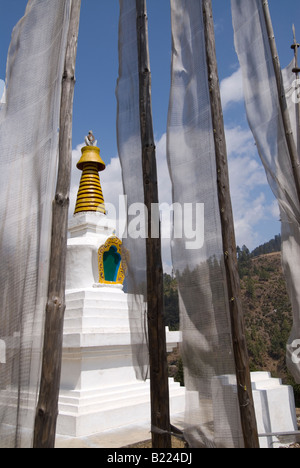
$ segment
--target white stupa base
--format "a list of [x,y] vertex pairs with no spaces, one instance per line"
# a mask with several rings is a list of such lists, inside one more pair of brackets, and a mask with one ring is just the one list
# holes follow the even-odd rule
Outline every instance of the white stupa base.
[[[57,434],[76,438],[90,435],[132,424],[141,424],[150,421],[150,381],[143,382],[136,379],[133,362],[133,353],[129,323],[128,300],[129,296],[118,287],[95,287],[80,291],[67,291],[66,298],[67,306],[65,320],[61,388],[59,402],[59,414],[57,426]],[[169,381],[171,414],[178,414],[184,412],[185,400],[185,389],[171,379]],[[171,351],[181,339],[179,332],[171,332],[167,330],[168,351]]]
[[[121,387],[114,386],[91,391],[79,392],[61,391],[60,397],[58,422],[57,431],[58,435],[66,435],[74,438],[87,436],[122,427],[137,424],[150,423],[150,385],[149,381],[143,382],[134,381]],[[171,414],[175,415],[184,412],[184,389],[170,378],[169,383],[170,392]]]

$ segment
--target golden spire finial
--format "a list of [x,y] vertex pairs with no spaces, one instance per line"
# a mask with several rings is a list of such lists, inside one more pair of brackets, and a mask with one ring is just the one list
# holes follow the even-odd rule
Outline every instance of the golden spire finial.
[[94,136],[92,130],[90,130],[88,134],[85,138],[86,147],[87,146],[97,146],[97,141]]
[[104,200],[99,176],[99,172],[105,170],[105,164],[100,156],[100,149],[96,146],[92,146],[97,143],[92,132],[85,138],[86,144],[88,139],[89,144],[81,149],[82,155],[80,160],[77,164],[77,168],[83,171],[80,183],[74,215],[81,212],[98,212],[106,214]]

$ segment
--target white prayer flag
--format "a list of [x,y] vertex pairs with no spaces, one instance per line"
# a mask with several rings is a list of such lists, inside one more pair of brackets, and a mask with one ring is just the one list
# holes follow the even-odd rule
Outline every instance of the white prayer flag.
[[6,355],[0,359],[0,447],[31,447],[40,374],[40,361],[43,342],[43,328],[48,286],[48,274],[51,234],[52,204],[57,173],[58,133],[63,69],[65,57],[71,0],[29,0],[25,14],[14,29],[8,54],[6,81],[6,97],[0,108],[0,182],[1,192],[0,215],[0,296],[1,300],[0,319],[0,339]]
[[[270,186],[279,203],[282,223],[282,255],[283,267],[288,290],[292,304],[294,323],[292,333],[287,346],[287,364],[297,382],[300,383],[300,360],[297,355],[297,349],[300,342],[300,234],[299,230],[300,216],[300,206],[282,116],[273,60],[264,12],[262,0],[245,1],[241,0],[231,0],[236,49],[242,70],[245,101],[249,124],[255,139],[260,157],[265,168]],[[292,98],[296,96],[296,91],[293,87],[292,67],[288,67],[283,73],[291,121],[296,145],[298,144],[298,137],[296,131],[296,108]]]

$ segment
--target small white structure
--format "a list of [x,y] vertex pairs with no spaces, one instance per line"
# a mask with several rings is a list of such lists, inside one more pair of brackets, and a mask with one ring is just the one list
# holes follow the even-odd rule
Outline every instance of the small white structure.
[[[283,385],[280,379],[272,378],[270,373],[266,372],[255,372],[251,374],[252,388],[260,443],[260,448],[274,448],[295,442],[295,437],[292,433],[298,430],[294,396],[292,387]],[[213,385],[213,392],[214,398],[230,398],[233,393],[237,395],[236,377],[233,375],[224,375],[215,378]],[[238,427],[237,422],[239,417],[238,406],[235,411],[231,408],[231,419],[233,423],[233,427]],[[222,415],[218,414],[215,418],[215,422],[222,421]],[[238,440],[241,429],[233,436]],[[289,436],[283,437],[283,433],[289,433]],[[219,431],[223,430],[221,423]]]
[[[271,374],[267,372],[257,372],[251,374],[252,385],[255,408],[259,434],[276,434],[291,433],[298,430],[294,394],[291,386],[283,385],[281,379],[271,378]],[[295,442],[295,436],[292,435],[285,437],[278,435],[260,437],[260,444],[261,448],[275,448],[282,445]]]

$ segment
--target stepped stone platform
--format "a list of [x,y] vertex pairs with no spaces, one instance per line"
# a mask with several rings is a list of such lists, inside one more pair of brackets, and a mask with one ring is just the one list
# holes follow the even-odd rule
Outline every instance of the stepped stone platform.
[[[61,386],[59,402],[59,413],[57,429],[57,434],[74,437],[82,437],[134,424],[143,424],[150,420],[150,383],[137,380],[134,368],[133,348],[131,344],[131,330],[129,323],[128,296],[118,287],[105,287],[87,289],[80,291],[68,291],[66,297],[67,306],[66,310],[64,331]],[[185,398],[185,389],[171,379],[169,381],[171,414],[178,414],[184,412]],[[169,352],[181,341],[180,332],[170,332],[167,328],[166,333]]]

